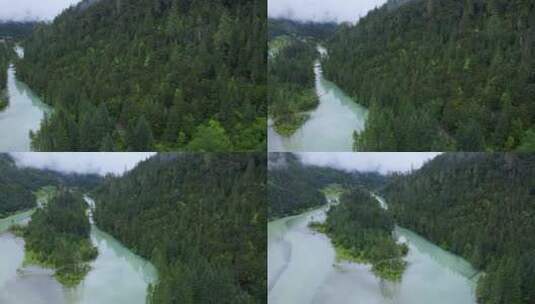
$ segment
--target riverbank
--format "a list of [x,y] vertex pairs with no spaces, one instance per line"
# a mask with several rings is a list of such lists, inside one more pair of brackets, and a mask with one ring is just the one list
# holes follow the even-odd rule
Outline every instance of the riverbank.
[[268,222],[268,282],[269,286],[268,303],[273,304],[296,303],[339,303],[370,304],[426,304],[430,303],[443,304],[457,303],[462,304],[476,304],[474,273],[478,272],[465,260],[442,249],[409,230],[396,227],[394,234],[397,241],[407,244],[409,250],[405,259],[407,267],[400,281],[394,282],[382,279],[374,274],[370,265],[341,261],[337,261],[335,249],[328,237],[312,230],[308,227],[309,222],[316,221],[322,222],[325,218],[326,207],[316,211]]
[[63,304],[123,303],[140,304],[145,304],[149,285],[158,281],[158,275],[156,270],[150,262],[136,255],[111,236],[92,225],[90,235],[90,241],[99,251],[98,257],[88,265],[91,269],[80,283],[74,287],[62,286],[54,277],[54,272],[38,266],[31,266],[23,265],[25,253],[25,243],[23,239],[15,236],[7,230],[13,225],[20,224],[24,225],[35,210],[32,210],[17,214],[5,219],[0,220],[0,247],[2,251],[0,258],[0,303],[21,304],[46,304],[50,303]]
[[336,252],[337,262],[345,261],[362,264],[368,264],[372,266],[372,270],[379,278],[392,281],[400,281],[407,264],[403,259],[408,254],[408,247],[404,244],[398,244],[394,238],[392,233],[394,229],[394,221],[381,205],[376,203],[376,197],[367,191],[360,188],[353,188],[345,192],[342,203],[335,205],[328,213],[327,219],[324,223],[310,222],[308,226],[317,231],[325,234],[329,237]]
[[[291,135],[287,136],[279,133],[275,125],[273,120],[268,125],[268,150],[271,152],[286,152],[290,151],[299,152],[353,152],[353,132],[361,133],[364,128],[368,113],[367,109],[356,102],[348,96],[335,84],[325,79],[323,76],[321,61],[315,61],[313,66],[315,81],[315,94],[319,101],[318,105],[314,108],[305,112],[307,119]],[[325,56],[326,50],[318,47],[319,56]]]
[[7,152],[20,152],[31,151],[30,131],[35,132],[39,130],[41,122],[46,114],[52,113],[52,108],[44,103],[26,84],[17,80],[16,75],[16,70],[14,65],[10,65],[7,72],[7,94],[9,101],[5,108],[0,113],[0,138],[3,138],[0,142],[0,150]]

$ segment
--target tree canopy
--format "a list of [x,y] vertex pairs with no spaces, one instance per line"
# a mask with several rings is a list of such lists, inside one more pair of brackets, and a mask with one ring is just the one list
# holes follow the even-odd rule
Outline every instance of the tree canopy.
[[132,250],[151,261],[159,271],[159,282],[150,289],[149,303],[265,303],[267,298],[267,276],[266,261],[267,257],[266,212],[266,154],[225,154],[203,153],[171,154],[162,153],[147,160],[121,177],[107,177],[105,183],[95,191],[96,210],[95,219],[97,225],[115,237]]
[[393,176],[390,185],[385,188],[389,208],[398,224],[414,230],[445,249],[462,256],[485,273],[478,281],[477,295],[479,303],[491,303],[502,304],[511,303],[524,304],[533,303],[535,296],[533,287],[535,283],[535,203],[535,156],[530,154],[455,153],[439,155],[419,170],[409,174]]
[[[266,2],[258,0],[234,1],[220,0],[208,1],[174,0],[122,0],[118,1],[84,1],[66,10],[50,23],[39,24],[28,39],[24,40],[25,58],[16,64],[18,76],[55,108],[55,112],[44,120],[39,131],[31,136],[33,149],[44,151],[97,151],[109,148],[119,151],[187,150],[190,142],[198,138],[199,127],[216,121],[228,136],[229,145],[217,146],[222,149],[237,151],[264,150],[266,141],[266,20]],[[216,139],[206,141],[209,146]]]
[[355,25],[342,24],[327,46],[329,53],[323,64],[326,77],[335,82],[358,102],[369,107],[370,111],[365,131],[357,137],[356,149],[367,151],[510,151],[531,146],[534,137],[530,136],[535,124],[535,21],[535,4],[529,1],[519,0],[447,0],[393,1],[371,11]]

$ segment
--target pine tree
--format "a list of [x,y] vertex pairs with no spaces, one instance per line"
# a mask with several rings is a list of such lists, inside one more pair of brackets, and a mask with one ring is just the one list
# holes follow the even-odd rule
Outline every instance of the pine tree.
[[138,120],[138,121],[135,127],[131,132],[132,132],[130,139],[129,146],[129,151],[152,151],[154,142],[151,128],[143,115]]

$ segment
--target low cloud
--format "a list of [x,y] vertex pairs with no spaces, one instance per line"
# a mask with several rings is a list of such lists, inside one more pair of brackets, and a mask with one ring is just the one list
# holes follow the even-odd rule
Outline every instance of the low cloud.
[[278,18],[282,17],[302,21],[307,21],[326,22],[330,21],[341,22],[355,22],[361,17],[365,16],[367,12],[385,3],[387,0],[331,0],[327,1],[323,0],[268,0],[268,15],[274,18]]
[[121,174],[135,167],[141,161],[147,159],[156,153],[33,153],[29,152],[27,153],[9,153],[15,160],[18,166],[53,170],[67,173],[96,174],[105,175],[109,173],[117,174]]
[[65,9],[76,3],[80,2],[80,0],[0,0],[0,20],[24,21],[37,20],[45,20],[49,21],[51,20]]
[[392,172],[406,172],[412,169],[419,169],[425,163],[441,153],[378,153],[363,153],[359,152],[335,153],[321,153],[311,152],[309,153],[297,153],[303,162],[307,164],[330,167],[348,171],[377,172],[384,174]]

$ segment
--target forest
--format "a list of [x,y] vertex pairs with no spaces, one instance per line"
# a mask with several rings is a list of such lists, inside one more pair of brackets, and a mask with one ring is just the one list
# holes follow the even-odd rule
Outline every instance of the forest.
[[30,35],[34,28],[37,22],[25,21],[21,22],[15,21],[0,21],[0,37],[8,37],[12,39],[17,40],[22,39]]
[[35,202],[36,200],[34,193],[43,187],[63,185],[74,188],[85,189],[93,188],[101,182],[101,178],[96,175],[92,175],[66,174],[53,171],[19,167],[12,156],[4,153],[0,153],[0,218],[8,216],[19,211],[30,209],[36,206]]
[[338,259],[370,264],[374,273],[381,278],[393,281],[400,281],[407,264],[403,259],[409,250],[407,244],[397,244],[392,234],[394,227],[394,221],[391,215],[381,207],[377,200],[371,196],[369,190],[357,186],[345,191],[340,198],[340,204],[331,207],[327,213],[327,219],[325,223],[311,223],[311,227],[329,235],[336,250]]
[[268,100],[269,115],[277,132],[280,134],[288,136],[293,134],[309,117],[305,112],[316,108],[319,102],[318,98],[314,90],[315,78],[313,67],[315,61],[319,55],[313,43],[307,41],[303,41],[298,38],[289,36],[279,36],[270,42],[270,54],[268,62],[268,83],[269,87]]
[[306,37],[321,40],[327,39],[334,34],[338,26],[336,23],[303,22],[282,18],[268,18],[268,41],[269,41],[279,36],[285,36]]
[[426,164],[420,170],[404,175],[393,175],[390,184],[384,189],[390,210],[397,224],[415,231],[447,250],[460,255],[484,272],[478,281],[477,292],[478,303],[487,304],[529,304],[535,302],[535,220],[535,156],[531,154],[453,153],[440,155]]
[[150,260],[158,270],[159,282],[150,288],[148,303],[265,303],[267,298],[266,267],[267,252],[266,211],[266,154],[170,154],[162,153],[142,162],[135,168],[122,176],[106,176],[104,184],[93,192],[96,204],[94,217],[97,225],[115,237],[136,253]]
[[329,56],[322,63],[327,78],[335,82],[359,103],[368,107],[370,112],[365,131],[355,137],[355,149],[362,151],[535,151],[535,2],[522,0],[442,0],[401,1],[397,0],[371,11],[356,24],[342,24],[327,45]]
[[356,184],[368,187],[370,189],[375,189],[381,186],[386,181],[385,177],[377,173],[356,172],[348,173],[337,169],[303,164],[298,155],[290,153],[274,153],[269,153],[268,166],[269,173],[267,178],[268,182],[267,186],[268,206],[268,218],[272,219],[301,213],[311,208],[318,207],[327,203],[325,196],[322,190],[329,185],[334,184],[349,186]]
[[316,48],[318,42],[332,34],[336,28],[336,24],[328,23],[315,23],[311,22],[305,23],[283,19],[270,19],[268,21],[268,43],[269,47],[268,66],[268,102],[269,116],[273,121],[273,125],[278,134],[290,136],[303,124],[308,120],[309,116],[306,112],[315,109],[320,103],[315,91],[315,84],[314,63],[319,59],[320,55]]
[[8,106],[7,81],[7,75],[9,64],[10,55],[9,44],[0,42],[0,111],[4,110]]
[[29,38],[24,41],[25,58],[17,63],[17,76],[39,94],[46,102],[54,107],[54,112],[43,120],[39,131],[31,135],[33,149],[41,151],[164,151],[172,150],[199,151],[265,151],[267,115],[266,56],[267,14],[266,2],[259,0],[230,1],[226,0],[201,1],[181,0],[133,0],[93,1],[85,0],[77,5],[67,9],[50,23],[38,24]]
[[81,282],[90,269],[88,263],[97,257],[98,251],[92,244],[89,237],[90,229],[90,223],[86,213],[87,206],[79,193],[74,193],[66,189],[61,189],[42,207],[37,209],[27,227],[22,228],[25,245],[25,264],[36,264],[56,270],[54,275],[59,282],[67,286],[76,286]]

